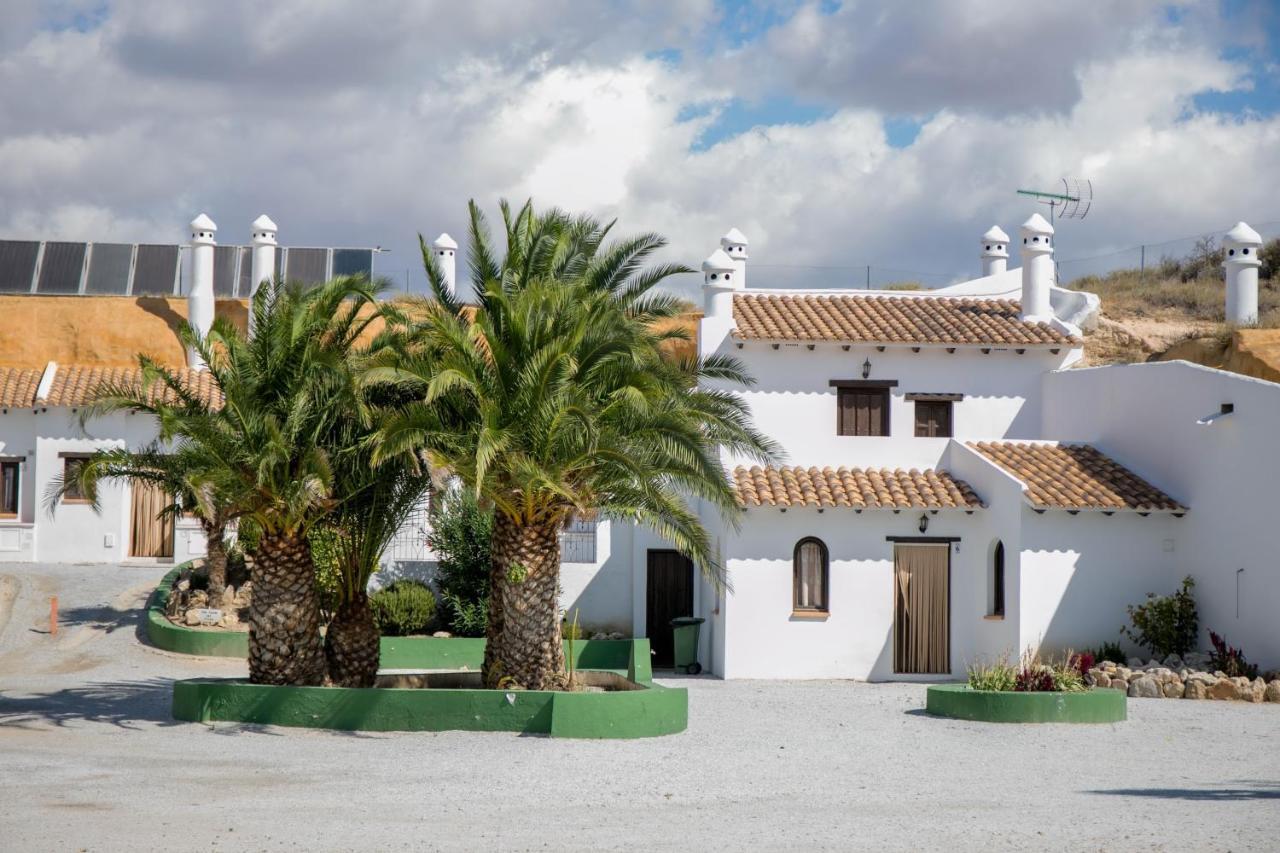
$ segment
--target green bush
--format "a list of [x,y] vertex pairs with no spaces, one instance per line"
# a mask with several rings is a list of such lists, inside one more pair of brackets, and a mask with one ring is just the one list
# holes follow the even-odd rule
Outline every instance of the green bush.
[[335,551],[336,546],[335,539],[337,535],[333,528],[318,526],[311,529],[308,536],[315,573],[316,588],[323,620],[327,621],[331,619],[341,600],[341,575]]
[[1089,651],[1097,662],[1108,661],[1119,664],[1124,664],[1127,658],[1121,646],[1117,643],[1113,641],[1108,641],[1103,643],[1098,647]]
[[436,608],[435,597],[429,587],[420,582],[412,580],[399,580],[376,592],[369,599],[380,633],[386,636],[405,636],[423,632],[434,618]]
[[1198,635],[1198,615],[1192,591],[1195,585],[1194,579],[1189,576],[1184,579],[1180,590],[1169,596],[1157,596],[1150,592],[1145,603],[1127,608],[1133,627],[1121,629],[1139,645],[1150,650],[1159,658],[1172,654],[1181,656],[1196,649]]
[[1018,669],[1004,659],[991,662],[982,661],[968,666],[968,686],[974,691],[1014,691]]
[[492,513],[480,507],[473,496],[465,490],[456,488],[440,495],[439,508],[433,515],[430,545],[439,558],[436,581],[447,610],[444,616],[450,632],[456,636],[480,637],[485,635],[488,607]]

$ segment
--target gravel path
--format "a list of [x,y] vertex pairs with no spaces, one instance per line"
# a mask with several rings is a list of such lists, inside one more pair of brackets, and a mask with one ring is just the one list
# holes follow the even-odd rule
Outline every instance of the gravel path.
[[[170,681],[176,677],[244,675],[243,662],[179,657],[141,645],[136,634],[144,594],[164,573],[163,567],[0,567],[0,848],[17,851],[197,849],[300,850],[522,849],[539,850],[945,849],[1234,850],[1280,848],[1280,706],[1162,700],[1130,700],[1130,721],[1116,726],[996,726],[935,719],[922,714],[923,687],[842,682],[722,682],[706,678],[671,680],[690,688],[691,729],[679,736],[631,742],[564,741],[502,734],[351,734],[258,727],[177,723],[169,719]],[[47,634],[48,595],[59,595],[64,623],[56,639]]]

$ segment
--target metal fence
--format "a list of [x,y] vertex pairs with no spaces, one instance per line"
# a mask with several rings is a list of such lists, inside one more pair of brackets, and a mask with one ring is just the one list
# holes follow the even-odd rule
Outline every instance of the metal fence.
[[595,563],[597,558],[597,521],[574,520],[559,535],[562,563]]
[[[0,240],[0,293],[15,294],[153,296],[181,296],[185,291],[187,271],[182,256],[189,246],[174,244],[143,244]],[[373,276],[373,248],[281,247],[276,252],[275,275],[309,284],[318,284],[337,275],[363,273]],[[251,293],[251,246],[220,245],[214,248],[214,290],[217,297],[248,297]]]
[[[1141,276],[1157,280],[1163,260],[1184,261],[1198,253],[1207,240],[1211,240],[1214,246],[1219,247],[1229,226],[1218,230],[1160,242],[1147,243],[1098,253],[1083,257],[1057,260],[1057,282],[1064,287],[1090,276],[1103,277],[1114,272],[1134,270]],[[1266,242],[1280,236],[1280,220],[1251,224]]]

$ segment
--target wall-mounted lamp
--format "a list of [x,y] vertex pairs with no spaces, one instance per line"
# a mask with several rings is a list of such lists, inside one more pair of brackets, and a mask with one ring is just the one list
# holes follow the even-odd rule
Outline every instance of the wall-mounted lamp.
[[923,534],[927,532],[929,521],[927,513],[922,513],[919,520],[918,527],[920,533]]
[[868,378],[870,374],[871,368],[871,363],[868,357],[864,362],[862,366],[862,377],[864,380]]

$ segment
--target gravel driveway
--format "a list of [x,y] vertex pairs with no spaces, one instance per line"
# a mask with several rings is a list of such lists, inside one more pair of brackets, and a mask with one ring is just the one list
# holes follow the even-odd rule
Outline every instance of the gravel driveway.
[[[247,726],[176,723],[168,717],[171,679],[245,674],[240,661],[184,658],[143,646],[136,637],[142,602],[164,567],[0,566],[0,849],[19,851],[61,850],[636,849],[654,850],[866,848],[912,849],[1275,850],[1280,843],[1280,706],[1164,700],[1130,700],[1130,721],[1114,726],[997,726],[936,719],[923,715],[924,687],[840,682],[722,682],[707,678],[671,680],[690,689],[690,729],[680,736],[640,741],[591,742],[477,733],[363,735]],[[48,596],[58,594],[64,622],[56,639],[47,633]]]

